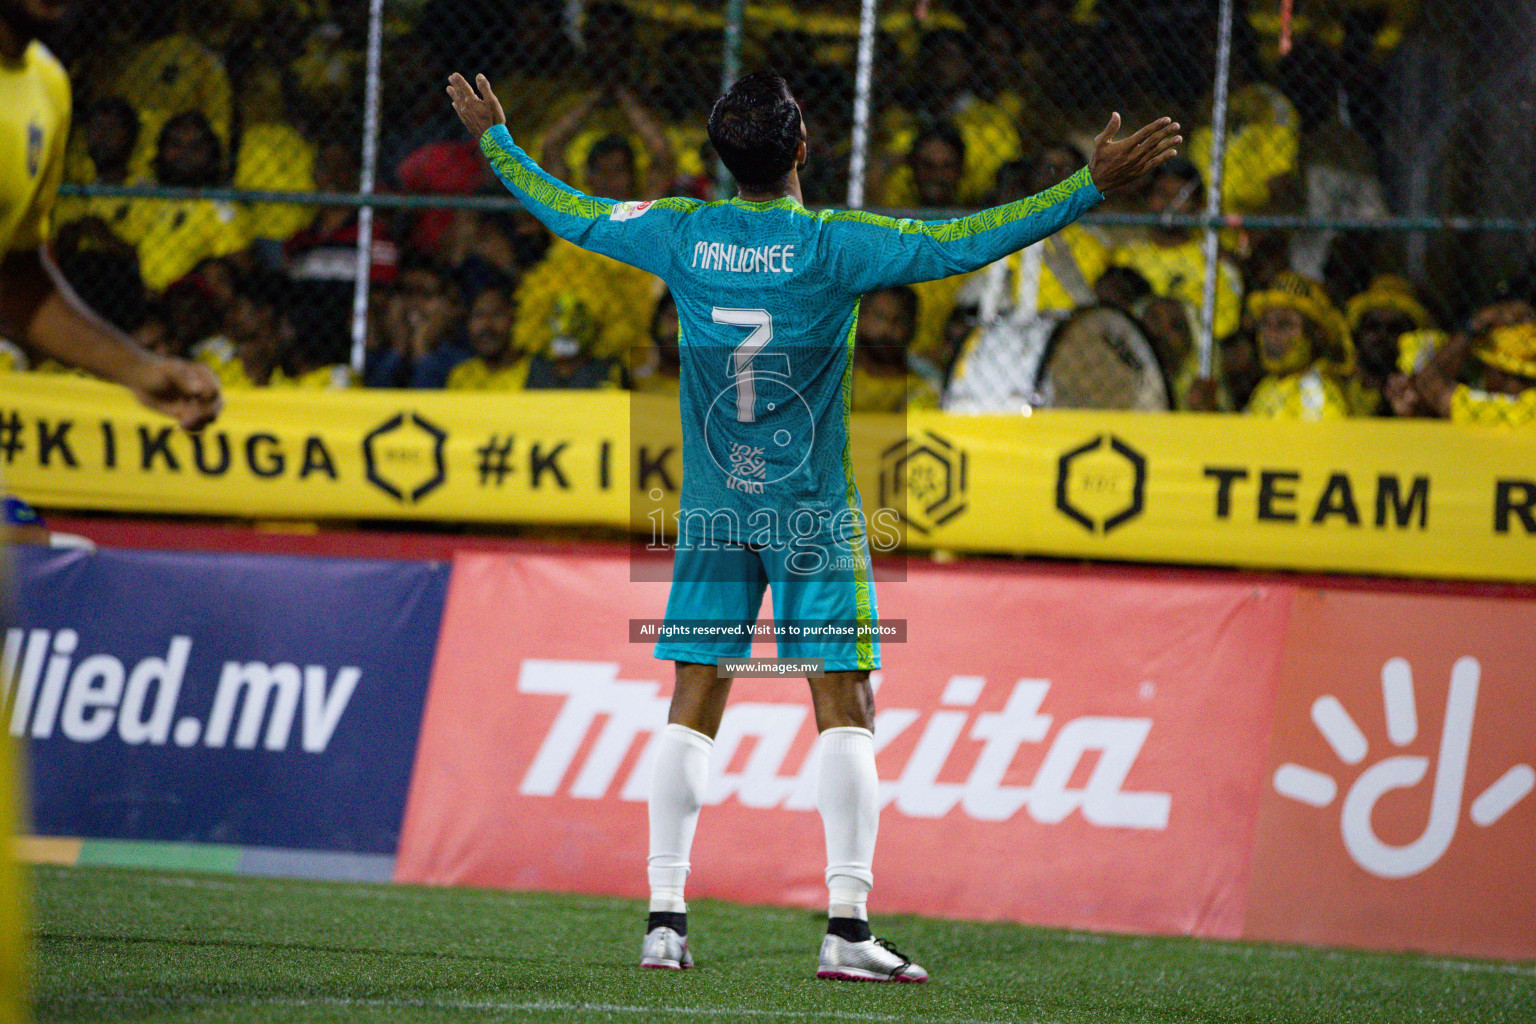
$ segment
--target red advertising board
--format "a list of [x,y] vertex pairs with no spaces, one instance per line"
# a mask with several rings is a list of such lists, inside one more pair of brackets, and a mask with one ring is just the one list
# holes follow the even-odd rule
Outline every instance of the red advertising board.
[[[908,643],[886,645],[878,682],[876,737],[883,803],[873,908],[968,918],[1000,918],[1095,929],[1234,936],[1242,931],[1252,830],[1264,784],[1262,759],[1292,590],[1238,583],[1122,581],[914,565],[905,580],[879,586],[881,617],[907,621]],[[649,742],[665,720],[672,668],[629,640],[629,620],[661,616],[666,585],[631,582],[624,555],[474,554],[456,560],[397,863],[399,881],[644,895]],[[711,786],[694,847],[690,895],[808,906],[822,903],[823,837],[814,806],[814,728],[803,681],[741,680],[716,742]]]
[[1536,776],[1536,602],[1302,591],[1295,604],[1282,672],[1255,844],[1246,936],[1261,939],[1516,958],[1536,958],[1536,801],[1530,795]]

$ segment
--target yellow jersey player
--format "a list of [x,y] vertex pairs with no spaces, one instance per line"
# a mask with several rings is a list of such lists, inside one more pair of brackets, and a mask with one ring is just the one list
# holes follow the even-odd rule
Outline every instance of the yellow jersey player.
[[[151,354],[87,309],[60,276],[45,250],[51,211],[62,175],[70,113],[70,88],[64,68],[37,38],[40,31],[63,17],[68,0],[0,0],[0,336],[30,349],[37,362],[48,357],[128,387],[146,404],[193,430],[213,420],[220,408],[219,385],[208,368]],[[0,737],[0,1024],[23,1019],[25,1011],[23,903],[21,878],[4,833],[16,831],[20,793],[9,736]]]
[[37,38],[39,31],[62,18],[68,0],[0,0],[0,254],[0,335],[31,350],[35,362],[50,358],[130,388],[145,404],[176,419],[183,426],[193,430],[211,421],[221,407],[218,382],[204,366],[151,354],[86,308],[58,273],[45,250],[51,212],[62,175],[70,114],[70,89],[64,68]]

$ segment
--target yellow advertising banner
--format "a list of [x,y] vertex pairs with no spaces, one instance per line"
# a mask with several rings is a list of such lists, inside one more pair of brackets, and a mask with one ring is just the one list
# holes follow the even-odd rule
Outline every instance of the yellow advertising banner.
[[[628,398],[625,394],[384,391],[229,390],[219,421],[199,435],[187,434],[116,388],[83,379],[19,374],[0,376],[0,470],[15,493],[41,507],[310,519],[396,518],[509,522],[622,524],[627,521]],[[670,473],[681,479],[680,453]]]
[[968,417],[914,412],[908,419],[908,443],[917,445],[930,469],[907,468],[907,516],[919,528],[926,508],[947,519],[929,529],[928,542],[950,548],[1174,563],[1494,580],[1536,581],[1536,433],[1432,421],[1357,420],[1303,423],[1218,415],[1056,412],[1022,417]]
[[[899,508],[908,546],[1123,560],[1536,582],[1536,433],[1434,422],[1363,420],[1308,424],[1220,416],[1052,412],[1023,416],[969,416],[917,411],[907,416],[854,416],[854,463],[867,514],[882,506]],[[220,421],[199,436],[188,435],[111,387],[78,378],[0,375],[0,470],[17,495],[46,508],[310,519],[404,519],[646,527],[675,508],[683,464],[675,400],[620,392],[232,391]]]

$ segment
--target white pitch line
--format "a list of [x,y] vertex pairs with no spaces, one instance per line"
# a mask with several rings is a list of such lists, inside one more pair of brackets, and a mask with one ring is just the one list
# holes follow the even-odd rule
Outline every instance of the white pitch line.
[[[1278,946],[1274,947],[1226,944],[1214,939],[1207,948],[1216,954],[1249,958],[1256,956],[1290,959],[1310,954],[1334,961],[1387,958],[1393,955],[1389,952],[1366,950],[1309,949],[1302,947]],[[1445,958],[1416,957],[1402,963],[1440,970],[1450,970],[1465,973],[1493,973],[1536,978],[1536,965],[1460,960]]]
[[[505,1002],[486,1000],[446,1000],[331,997],[311,998],[238,998],[135,996],[124,994],[90,994],[73,997],[86,1002],[113,1004],[148,1004],[169,1007],[233,1006],[332,1007],[435,1009],[474,1012],[582,1012],[624,1014],[652,1014],[718,1018],[723,1017],[841,1020],[886,1024],[1023,1024],[1018,1021],[1004,1021],[992,1019],[943,1018],[828,1010],[806,1011],[719,1007],[696,1007],[552,1001]],[[1053,1024],[1043,1020],[1034,1024]]]

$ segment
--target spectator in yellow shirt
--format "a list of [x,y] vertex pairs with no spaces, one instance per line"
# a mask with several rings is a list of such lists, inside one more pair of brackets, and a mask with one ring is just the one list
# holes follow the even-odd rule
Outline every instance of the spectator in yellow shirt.
[[[927,128],[916,140],[907,156],[907,166],[918,204],[931,207],[953,207],[959,204],[959,192],[965,156],[965,144],[953,125],[941,124]],[[918,298],[917,327],[912,349],[938,367],[947,367],[953,358],[946,329],[967,276],[958,276],[920,283],[912,287]]]
[[[1254,213],[1268,207],[1279,180],[1297,171],[1300,142],[1300,119],[1294,106],[1279,89],[1266,83],[1255,82],[1236,90],[1229,101],[1227,146],[1224,159],[1222,183],[1222,207],[1227,212]],[[1190,139],[1189,154],[1207,181],[1211,173],[1213,136],[1210,126],[1196,128]]]
[[[86,110],[81,123],[81,130],[89,163],[88,183],[112,185],[133,185],[141,182],[131,172],[130,166],[140,135],[140,118],[130,103],[118,96],[93,102]],[[122,197],[72,196],[59,199],[56,219],[60,225],[86,217],[98,217],[122,237],[131,206],[131,200]]]
[[[1409,398],[1419,411],[1458,422],[1508,426],[1536,425],[1536,312],[1529,303],[1518,300],[1485,307],[1472,318],[1471,331],[1454,337],[1434,355],[1427,366],[1413,378]],[[1457,382],[1464,369],[1470,369],[1473,385]]]
[[659,282],[653,275],[556,239],[545,258],[529,270],[518,287],[514,346],[520,353],[548,353],[560,338],[572,340],[581,348],[603,357],[625,357],[630,350],[643,345]]
[[1246,410],[1249,415],[1310,421],[1345,418],[1351,414],[1334,362],[1323,355],[1328,352],[1349,351],[1348,328],[1319,283],[1289,272],[1282,272],[1270,288],[1250,294],[1246,307],[1257,324],[1259,357],[1267,374],[1254,390]]
[[680,321],[675,302],[669,291],[664,291],[653,314],[650,328],[651,348],[646,357],[635,370],[632,385],[635,391],[678,397],[680,390]]
[[451,390],[522,390],[527,377],[530,358],[512,349],[512,329],[515,316],[514,290],[510,278],[482,287],[471,304],[467,322],[467,337],[473,356],[450,370],[446,387]]
[[[932,208],[954,207],[959,205],[967,152],[966,144],[959,130],[949,122],[937,122],[926,127],[914,137],[905,158],[905,165],[911,177],[910,205]],[[908,199],[908,194],[904,193],[898,199]]]
[[[975,43],[970,35],[957,29],[939,29],[923,34],[907,70],[909,79],[894,105],[881,114],[881,128],[888,140],[884,155],[901,161],[915,150],[924,124],[951,123],[962,140],[963,167],[958,192],[962,204],[980,203],[992,189],[996,174],[1003,165],[1022,156],[1022,143],[1013,117],[1003,105],[982,97],[988,91],[979,80]],[[933,205],[921,201],[911,160],[898,167],[885,182],[882,201],[889,206]]]
[[[1151,229],[1145,241],[1132,242],[1111,252],[1111,264],[1132,267],[1148,280],[1157,295],[1181,300],[1202,310],[1206,265],[1202,236],[1191,228],[1161,224]],[[1195,215],[1203,210],[1203,182],[1199,170],[1187,160],[1174,157],[1151,173],[1148,210],[1155,214]],[[1217,340],[1237,330],[1242,310],[1243,289],[1239,271],[1228,259],[1218,255],[1214,331]]]
[[264,271],[244,276],[237,280],[235,295],[228,308],[222,334],[198,343],[192,349],[193,357],[214,371],[226,388],[235,389],[267,386],[280,371],[280,364],[295,340],[295,330],[287,309],[285,276],[277,272]]
[[[519,286],[514,345],[521,354],[545,353],[561,334],[580,333],[579,345],[601,357],[623,357],[644,344],[645,332],[661,283],[653,275],[556,238],[543,259],[530,269]],[[623,135],[608,135],[594,140],[583,156],[585,192],[602,198],[655,198],[668,193],[674,171],[668,143],[655,120],[625,88],[618,88],[614,94],[635,132],[643,139],[650,155],[651,177],[644,188],[632,145]],[[565,181],[569,140],[605,93],[595,90],[574,110],[551,127],[544,140],[545,168]]]
[[149,41],[129,50],[119,77],[103,95],[122,95],[139,113],[143,123],[140,158],[147,161],[150,155],[142,149],[148,140],[157,138],[170,119],[187,112],[199,112],[226,150],[232,141],[232,90],[229,75],[220,57],[192,35],[169,28],[157,37],[153,37],[153,23],[163,16],[168,24],[174,17],[178,5],[164,3],[162,9],[145,17]]
[[933,383],[909,369],[908,357],[916,326],[918,299],[912,288],[903,286],[870,293],[861,298],[855,338],[851,407],[854,412],[903,412],[910,408],[939,408],[940,396]]
[[1433,321],[1428,311],[1415,297],[1408,282],[1394,275],[1380,275],[1373,280],[1368,289],[1352,297],[1346,305],[1345,316],[1357,353],[1357,368],[1344,384],[1355,416],[1390,415],[1391,407],[1385,396],[1389,379],[1399,372],[1404,335],[1433,328]]
[[[306,303],[298,285],[280,272],[264,270],[238,276],[224,319],[224,332],[193,345],[193,356],[214,371],[226,388],[278,387],[333,390],[355,386],[358,378],[349,366],[332,362],[324,351],[323,340],[305,329]],[[178,282],[173,291],[200,279],[195,275]],[[205,281],[200,287],[211,288]]]
[[[232,204],[206,199],[134,199],[124,226],[124,236],[138,248],[142,278],[149,289],[159,292],[206,257],[231,255],[246,248],[248,241],[244,217]],[[193,187],[218,185],[221,178],[221,152],[218,138],[201,111],[189,111],[172,117],[162,129],[154,165],[157,182],[163,185]]]
[[[671,193],[677,172],[671,144],[660,118],[640,101],[637,91],[647,74],[643,65],[650,55],[638,37],[635,13],[619,3],[584,3],[580,37],[586,55],[579,65],[592,85],[587,93],[567,96],[575,105],[563,110],[547,112],[552,119],[542,141],[541,166],[552,175],[594,196],[624,200],[657,198]],[[612,138],[623,139],[627,153],[621,153]],[[630,179],[626,191],[617,191],[623,177]],[[601,144],[604,151],[595,158],[592,153]]]
[[[292,125],[282,121],[266,121],[246,125],[242,131],[236,157],[233,184],[237,188],[261,191],[314,191],[317,187],[315,176],[316,147]],[[250,238],[284,243],[308,226],[315,216],[315,208],[289,203],[256,203],[249,208],[247,226]]]
[[[1002,309],[1012,307],[1021,295],[1030,305],[1032,314],[1062,312],[1096,302],[1093,287],[1109,265],[1109,249],[1090,231],[1075,223],[1019,253],[1015,253],[970,276],[959,300],[962,304],[978,304],[978,293],[988,287],[999,289],[999,304]],[[1023,167],[1023,174],[1014,175],[1005,167],[992,200],[999,205],[1032,196],[1051,188],[1088,162],[1085,156],[1069,143],[1044,149]]]
[[[671,143],[657,116],[640,102],[628,88],[622,85],[588,92],[579,103],[549,127],[542,142],[543,167],[555,178],[570,182],[592,196],[621,199],[654,199],[671,193],[676,176],[676,166]],[[629,135],[587,127],[596,108],[607,100],[615,103],[622,113]],[[637,156],[635,141],[643,155],[644,165]],[[572,167],[582,168],[578,176],[571,173]]]
[[1473,355],[1482,365],[1482,388],[1476,389],[1463,386],[1453,391],[1450,414],[1452,421],[1519,426],[1536,425],[1536,322],[1494,327],[1473,349]]

